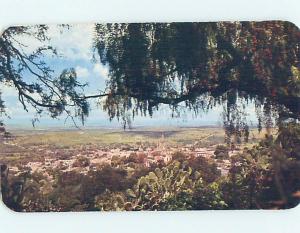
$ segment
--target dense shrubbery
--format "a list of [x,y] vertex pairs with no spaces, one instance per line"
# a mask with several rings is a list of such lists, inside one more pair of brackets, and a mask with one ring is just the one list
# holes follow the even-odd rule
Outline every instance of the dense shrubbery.
[[[74,171],[67,172],[53,171],[50,178],[44,174],[27,172],[23,173],[18,176],[9,175],[8,170],[3,167],[2,172],[2,176],[5,181],[2,185],[4,202],[11,208],[17,211],[37,211],[106,210],[172,210],[202,208],[195,199],[199,193],[207,193],[207,199],[213,199],[208,197],[209,193],[213,192],[211,184],[220,176],[215,164],[211,161],[201,158],[192,158],[184,162],[175,160],[170,162],[168,165],[160,163],[147,167],[140,163],[141,156],[137,156],[135,161],[131,155],[128,159],[118,159],[114,158],[112,164],[99,167],[95,171],[91,170],[85,174]],[[212,208],[217,207],[218,200],[207,203]],[[86,163],[80,163],[84,168]],[[197,203],[196,207],[192,203]]]
[[300,142],[300,129],[299,124],[291,123],[280,126],[278,137],[268,136],[257,145],[250,149],[245,148],[243,152],[231,158],[231,168],[228,176],[225,181],[221,184],[225,201],[231,209],[246,209],[269,208],[288,208],[293,207],[299,203],[300,177],[300,165],[299,156],[300,152],[299,148]]
[[[218,187],[214,184],[210,185],[206,185],[198,171],[193,171],[193,169],[188,166],[188,162],[181,163],[177,161],[174,161],[162,169],[158,168],[146,175],[141,177],[133,187],[122,194],[118,193],[110,193],[110,196],[98,197],[96,202],[98,207],[102,210],[176,210],[199,209],[213,209],[225,207],[227,206],[222,200],[220,194],[212,195],[215,192],[219,192]],[[204,203],[197,201],[199,197]]]

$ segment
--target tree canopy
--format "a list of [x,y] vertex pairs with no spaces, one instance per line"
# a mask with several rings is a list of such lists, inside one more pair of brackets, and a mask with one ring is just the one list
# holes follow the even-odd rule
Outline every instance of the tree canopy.
[[[22,49],[24,45],[15,39],[17,35],[27,34],[41,41],[50,40],[47,36],[47,27],[42,25],[33,27],[12,27],[5,31],[0,39],[0,78],[1,82],[15,87],[19,94],[19,99],[26,111],[28,104],[32,105],[39,115],[46,108],[53,118],[65,113],[72,117],[79,117],[83,120],[88,115],[89,109],[88,99],[95,98],[100,98],[104,100],[103,108],[108,114],[110,119],[117,118],[129,124],[136,114],[151,116],[162,104],[170,106],[174,113],[180,112],[182,108],[187,108],[196,112],[209,109],[218,104],[225,104],[224,115],[224,126],[233,131],[237,128],[248,128],[243,119],[243,110],[238,108],[237,103],[238,99],[254,100],[258,111],[263,106],[263,114],[258,112],[259,124],[265,119],[266,126],[272,114],[277,114],[277,119],[299,119],[300,109],[300,78],[299,51],[300,33],[297,27],[289,22],[275,21],[264,22],[228,22],[206,23],[138,23],[124,24],[120,23],[95,25],[95,46],[99,55],[101,62],[109,67],[109,76],[106,87],[99,93],[88,95],[84,92],[85,85],[78,82],[75,69],[65,70],[58,77],[54,77],[53,72],[54,67],[49,67],[41,58],[46,51],[50,51],[55,54],[55,48],[48,46],[39,48],[31,54],[26,54]],[[29,72],[32,77],[29,82],[23,78],[24,72]],[[3,111],[4,103],[0,102]]]
[[[184,101],[188,107],[205,107],[213,102],[218,102],[224,96],[229,105],[235,104],[237,95],[247,98],[255,98],[262,103],[270,101],[273,105],[281,104],[286,107],[286,110],[299,117],[299,49],[299,33],[297,28],[288,22],[276,22],[252,23],[248,22],[230,23],[206,23],[134,24],[119,24],[97,25],[97,47],[102,62],[109,65],[110,69],[108,88],[107,109],[112,117],[134,107],[142,113],[147,112],[151,115],[154,108],[162,103],[175,106]],[[137,104],[131,104],[133,98]]]

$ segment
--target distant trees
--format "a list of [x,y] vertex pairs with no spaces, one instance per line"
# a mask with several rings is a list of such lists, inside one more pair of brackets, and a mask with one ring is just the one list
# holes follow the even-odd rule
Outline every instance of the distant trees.
[[217,159],[228,159],[229,157],[229,150],[227,146],[223,145],[217,145],[216,149],[215,150],[214,154]]

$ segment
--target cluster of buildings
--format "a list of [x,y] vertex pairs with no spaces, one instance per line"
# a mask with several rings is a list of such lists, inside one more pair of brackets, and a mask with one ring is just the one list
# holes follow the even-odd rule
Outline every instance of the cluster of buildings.
[[166,164],[170,162],[173,158],[173,155],[178,152],[182,152],[187,156],[212,158],[214,155],[214,147],[208,147],[204,148],[198,147],[192,144],[187,145],[183,146],[171,146],[166,143],[164,137],[163,133],[161,137],[158,141],[156,146],[152,145],[152,146],[135,145],[124,147],[116,148],[108,150],[97,150],[92,153],[91,157],[93,157],[91,161],[94,162],[102,160],[111,160],[115,156],[122,158],[128,158],[133,155],[137,157],[144,157],[143,162],[145,166],[150,167],[154,163],[158,163],[163,162]]
[[[173,160],[173,156],[180,153],[188,158],[191,157],[202,157],[210,159],[216,158],[214,157],[215,146],[205,147],[200,147],[196,144],[187,144],[183,146],[175,145],[171,145],[165,141],[163,133],[158,140],[156,145],[148,145],[146,146],[142,143],[134,145],[110,146],[103,147],[89,146],[78,149],[73,148],[71,149],[60,149],[52,150],[48,148],[36,148],[37,152],[44,154],[43,160],[28,163],[27,166],[31,168],[34,171],[40,171],[53,168],[59,168],[63,171],[70,171],[76,169],[81,170],[81,172],[85,172],[92,168],[105,163],[113,164],[116,161],[120,161],[125,164],[131,161],[142,164],[147,167],[149,167],[153,164],[163,163],[166,164]],[[216,161],[220,170],[221,170],[224,175],[228,170],[230,165],[230,161]],[[79,158],[85,158],[89,160],[89,165],[81,168],[74,166],[74,162]],[[0,133],[6,132],[4,128],[0,128]]]

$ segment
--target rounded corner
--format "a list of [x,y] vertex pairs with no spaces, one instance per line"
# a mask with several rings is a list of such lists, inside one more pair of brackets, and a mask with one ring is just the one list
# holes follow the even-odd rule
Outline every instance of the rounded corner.
[[292,27],[290,28],[294,28],[298,30],[299,32],[300,30],[300,25],[298,25],[295,23],[289,20],[281,20],[278,22],[280,22],[286,25]]
[[19,211],[10,206],[7,202],[6,203],[2,197],[2,191],[0,191],[1,192],[0,201],[0,209],[4,209],[4,210],[9,212],[12,213],[22,213],[22,211]]
[[0,39],[4,33],[12,27],[13,26],[2,26],[4,27],[0,27]]
[[298,200],[298,201],[294,203],[290,206],[286,208],[281,209],[283,210],[292,211],[296,210],[297,212],[298,208],[300,211],[300,200]]

